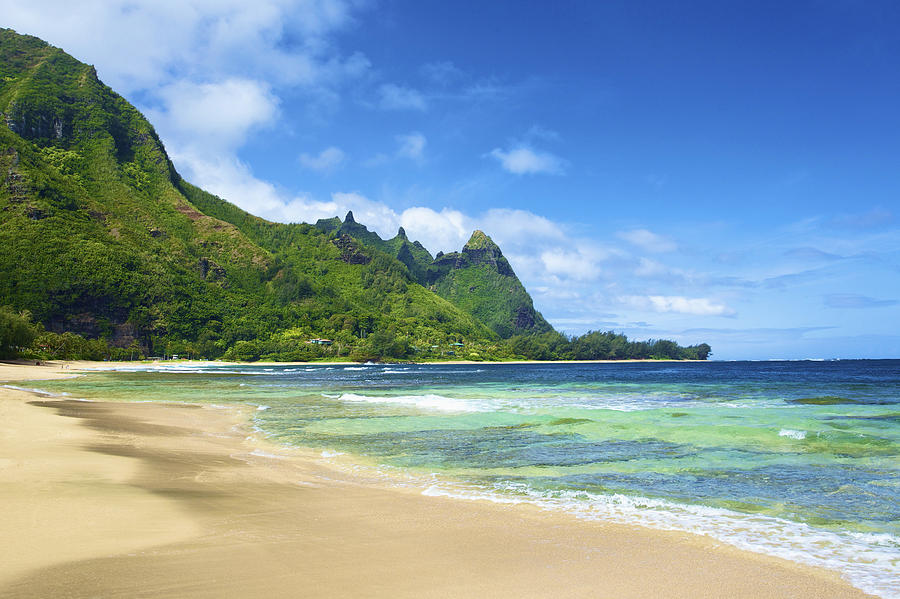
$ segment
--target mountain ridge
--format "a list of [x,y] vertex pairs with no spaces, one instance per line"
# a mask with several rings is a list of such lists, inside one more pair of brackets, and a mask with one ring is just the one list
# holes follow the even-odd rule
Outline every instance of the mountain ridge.
[[532,299],[495,242],[481,230],[475,230],[460,252],[440,253],[434,258],[418,241],[410,243],[404,229],[400,227],[396,237],[386,240],[357,221],[349,210],[343,221],[338,217],[317,220],[316,227],[329,234],[353,237],[362,243],[391,255],[404,264],[416,281],[464,310],[485,324],[503,339],[514,335],[549,332],[553,329],[534,308]]
[[[316,356],[325,349],[304,347],[301,341],[311,337],[332,337],[346,354],[407,356],[415,345],[445,344],[463,339],[490,344],[496,337],[473,317],[417,284],[399,261],[360,243],[351,253],[363,259],[347,261],[344,251],[311,225],[270,223],[185,182],[176,171],[152,125],[126,101],[96,78],[96,71],[46,43],[7,29],[0,31],[0,240],[7,250],[0,254],[0,303],[31,312],[48,330],[104,337],[116,345],[138,344],[146,353],[161,353],[185,345],[212,358],[243,344],[249,355]],[[248,346],[269,344],[258,351]]]

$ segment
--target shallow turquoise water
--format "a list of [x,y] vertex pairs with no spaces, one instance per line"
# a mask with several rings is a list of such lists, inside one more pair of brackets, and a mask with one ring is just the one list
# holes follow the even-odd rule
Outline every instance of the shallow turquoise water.
[[900,375],[900,361],[841,361],[837,362],[781,362],[506,365],[250,366],[185,370],[158,368],[142,372],[90,375],[76,380],[40,383],[40,388],[86,398],[255,404],[264,408],[257,412],[257,426],[278,442],[364,456],[419,479],[425,493],[530,503],[592,517],[702,533],[742,547],[840,570],[853,584],[886,597],[900,596]]

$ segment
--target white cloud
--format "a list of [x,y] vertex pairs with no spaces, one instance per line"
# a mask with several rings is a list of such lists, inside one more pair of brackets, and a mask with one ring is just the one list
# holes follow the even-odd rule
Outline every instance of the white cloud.
[[254,214],[274,220],[280,219],[283,215],[284,202],[282,194],[271,184],[255,178],[248,166],[230,154],[213,155],[203,152],[189,150],[172,156],[173,160],[178,160],[191,174],[191,180],[204,189],[229,201]]
[[474,224],[475,220],[458,211],[446,208],[438,211],[425,207],[413,207],[405,210],[400,217],[400,221],[411,240],[419,239],[431,252],[442,251],[458,251],[468,239],[474,229],[478,228]]
[[640,258],[639,265],[635,271],[636,276],[649,277],[657,277],[666,275],[669,273],[669,269],[664,265],[656,261],[646,258]]
[[489,210],[482,216],[481,220],[486,231],[491,231],[491,236],[499,242],[514,244],[518,241],[531,245],[542,239],[559,241],[566,238],[566,234],[558,224],[546,218],[524,210],[499,208]]
[[533,140],[535,139],[549,141],[553,142],[560,141],[561,137],[557,131],[549,129],[535,123],[525,134],[525,138],[529,140]]
[[735,316],[735,311],[726,305],[707,298],[690,298],[679,296],[669,296],[655,295],[645,296],[631,295],[618,298],[620,302],[633,308],[661,313],[674,313],[704,316]]
[[308,169],[323,172],[328,172],[332,171],[340,165],[345,160],[345,155],[343,151],[336,147],[332,146],[323,150],[317,155],[311,155],[307,153],[301,153],[298,159],[301,165]]
[[525,146],[519,146],[508,151],[497,148],[493,149],[488,155],[498,160],[502,167],[509,172],[520,175],[525,174],[562,174],[564,169],[564,162],[554,155],[546,152],[539,152]]
[[427,145],[427,139],[425,135],[417,131],[408,133],[395,135],[394,139],[397,145],[395,150],[391,153],[379,152],[362,162],[362,165],[368,167],[377,167],[385,165],[400,159],[407,159],[421,164],[425,158],[425,149]]
[[412,88],[399,86],[395,84],[388,83],[380,86],[379,91],[380,100],[379,105],[382,109],[389,110],[404,110],[427,111],[427,104],[425,98],[421,92]]
[[[238,178],[233,176],[226,179],[248,198],[250,189],[268,209],[265,216],[278,220],[313,223],[318,219],[345,215],[348,210],[352,210],[356,220],[387,238],[395,235],[398,227],[403,226],[411,240],[420,240],[430,251],[459,251],[475,229],[484,229],[502,248],[511,261],[540,277],[556,276],[547,270],[540,252],[557,247],[571,247],[582,263],[594,264],[606,258],[605,251],[588,244],[574,241],[567,236],[560,225],[543,217],[523,210],[505,209],[492,209],[479,214],[468,214],[446,207],[439,210],[422,206],[414,206],[398,212],[382,202],[372,200],[357,192],[334,192],[329,201],[315,201],[306,197],[269,201],[277,192],[271,186],[260,188],[244,183],[237,185]],[[553,256],[548,256],[548,263],[555,264]],[[579,273],[575,271],[568,275],[585,274],[586,270]]]
[[403,158],[408,158],[415,161],[421,161],[424,157],[424,152],[427,141],[426,137],[421,132],[411,132],[411,133],[395,136],[399,146],[397,152],[397,156]]
[[424,64],[420,69],[424,76],[439,85],[447,85],[465,77],[465,73],[457,67],[450,61],[439,61]]
[[362,4],[350,0],[260,0],[250,3],[238,0],[86,0],[76,3],[59,0],[37,0],[25,3],[5,3],[4,25],[40,37],[95,66],[101,79],[126,97],[131,97],[154,124],[178,170],[187,179],[234,202],[246,210],[276,219],[288,202],[283,191],[269,183],[255,178],[250,167],[239,160],[236,153],[251,134],[272,123],[279,113],[280,96],[288,93],[305,98],[308,111],[331,110],[340,103],[339,87],[366,74],[371,64],[363,54],[342,55],[330,36],[353,23],[353,12]]
[[150,116],[167,139],[172,141],[176,151],[187,146],[204,148],[208,151],[232,151],[242,144],[248,134],[253,128],[270,123],[278,114],[278,100],[271,92],[265,83],[248,79],[231,78],[215,83],[194,83],[187,81],[174,82],[159,91],[163,109],[151,111]]
[[[4,3],[4,25],[42,38],[66,50],[82,61],[97,65],[101,78],[119,92],[128,94],[184,78],[213,80],[228,76],[242,76],[300,85],[332,84],[368,69],[368,60],[358,53],[346,58],[336,54],[326,37],[352,23],[351,2],[343,0],[307,0],[298,8],[295,2],[283,0],[260,0],[250,3],[239,0],[83,0],[75,4],[64,0],[35,0],[30,2]],[[289,37],[292,44],[282,43]]]
[[676,285],[685,286],[705,286],[713,283],[724,284],[737,284],[733,280],[720,277],[712,278],[704,274],[669,266],[650,258],[640,257],[636,268],[634,269],[633,274],[646,279],[652,279],[658,282],[665,282]]
[[618,237],[646,251],[653,253],[662,253],[675,251],[678,245],[673,241],[663,236],[654,233],[646,229],[635,229],[628,231],[624,231],[617,233]]
[[540,257],[547,272],[577,279],[588,279],[595,278],[599,273],[599,269],[591,257],[577,251],[570,251],[560,247],[556,247],[543,252]]

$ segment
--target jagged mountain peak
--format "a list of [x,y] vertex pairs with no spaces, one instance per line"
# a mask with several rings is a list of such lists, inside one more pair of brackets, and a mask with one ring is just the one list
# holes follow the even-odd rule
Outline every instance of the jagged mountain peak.
[[354,223],[356,222],[353,215],[352,211],[348,211],[346,215],[344,220],[344,224]]
[[486,324],[502,337],[525,333],[542,333],[552,329],[539,313],[534,310],[532,299],[519,280],[497,244],[483,230],[475,230],[461,252],[438,254],[427,272],[427,284],[441,296],[462,307]]
[[485,233],[481,230],[475,230],[468,241],[464,246],[463,251],[470,250],[493,250],[500,253],[500,247]]

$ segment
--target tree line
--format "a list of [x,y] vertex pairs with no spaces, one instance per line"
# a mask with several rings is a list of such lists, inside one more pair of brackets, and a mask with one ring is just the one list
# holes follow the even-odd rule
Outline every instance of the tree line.
[[[309,361],[338,359],[353,361],[384,360],[407,360],[422,361],[455,359],[476,360],[611,360],[644,359],[706,360],[711,353],[711,347],[705,343],[685,347],[669,340],[630,341],[625,335],[609,331],[592,331],[580,336],[567,336],[554,331],[535,335],[519,335],[506,340],[466,339],[462,337],[450,337],[415,339],[394,326],[358,336],[352,334],[334,335],[329,346],[306,343],[311,338],[320,337],[303,328],[280,332],[264,338],[237,338],[225,349],[222,345],[171,338],[159,338],[152,347],[162,357],[177,355],[184,358],[211,359],[223,358],[230,361]],[[117,347],[104,337],[89,338],[70,332],[59,333],[46,330],[41,323],[34,323],[29,312],[15,310],[8,306],[0,306],[0,358],[16,358],[79,360],[126,360],[147,358],[147,348],[133,341],[128,347]],[[349,329],[357,326],[356,321],[347,324]]]

